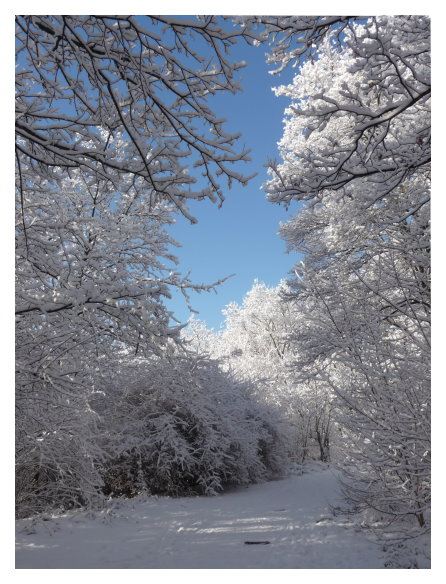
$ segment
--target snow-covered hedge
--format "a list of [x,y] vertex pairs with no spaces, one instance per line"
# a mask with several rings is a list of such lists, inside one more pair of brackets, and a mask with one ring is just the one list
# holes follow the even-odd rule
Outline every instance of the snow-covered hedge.
[[274,426],[272,413],[263,409],[250,398],[248,386],[237,381],[220,369],[217,362],[202,357],[177,355],[171,359],[159,358],[147,360],[138,358],[127,359],[121,364],[119,374],[105,382],[105,391],[96,406],[101,412],[103,423],[102,446],[107,454],[102,467],[105,494],[131,496],[144,491],[154,494],[180,495],[197,494],[215,494],[227,486],[245,484],[265,479],[283,470],[283,460],[281,440]]

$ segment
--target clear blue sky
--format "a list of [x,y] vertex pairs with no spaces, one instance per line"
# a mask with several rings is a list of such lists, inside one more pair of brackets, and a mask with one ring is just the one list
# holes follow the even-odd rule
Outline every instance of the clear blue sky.
[[[268,72],[269,67],[265,62],[265,46],[252,47],[240,43],[233,52],[235,60],[247,60],[247,66],[238,72],[244,92],[233,95],[220,95],[209,102],[212,108],[228,120],[226,130],[242,132],[242,143],[251,149],[252,162],[238,167],[245,174],[259,173],[246,187],[234,185],[231,190],[224,189],[225,201],[220,209],[208,201],[194,202],[189,207],[199,223],[192,225],[180,216],[171,230],[172,235],[183,246],[174,252],[180,261],[179,267],[182,272],[191,271],[191,279],[197,283],[210,283],[231,274],[236,274],[217,289],[218,293],[191,293],[191,305],[199,312],[198,317],[206,322],[209,327],[218,328],[223,322],[222,309],[231,301],[240,302],[256,278],[272,286],[284,278],[297,260],[297,255],[286,254],[284,243],[278,235],[279,224],[294,214],[297,208],[291,208],[288,212],[283,208],[267,202],[261,186],[267,178],[265,164],[270,157],[278,158],[277,143],[282,134],[284,109],[288,104],[287,98],[277,98],[271,90],[272,86],[290,82],[296,70],[290,68],[279,76],[271,76]],[[180,293],[176,294],[167,304],[181,322],[185,322],[191,315]]]

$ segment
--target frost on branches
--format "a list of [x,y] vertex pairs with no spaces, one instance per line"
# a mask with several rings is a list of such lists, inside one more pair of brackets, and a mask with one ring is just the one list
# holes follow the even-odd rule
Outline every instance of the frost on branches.
[[[282,165],[271,167],[273,178],[268,186],[269,198],[275,202],[287,203],[293,200],[317,201],[326,190],[341,190],[351,184],[369,185],[373,187],[360,195],[365,208],[372,206],[386,198],[389,193],[415,174],[423,174],[430,160],[430,38],[429,18],[424,17],[382,17],[369,19],[366,25],[355,25],[344,29],[345,38],[340,46],[335,40],[335,32],[324,37],[319,49],[316,62],[306,61],[290,86],[276,88],[276,94],[288,96],[292,101],[288,109],[284,135],[280,143]],[[409,205],[406,211],[407,217],[417,209]],[[426,197],[420,197],[418,204],[424,203]]]
[[[257,37],[249,24],[226,30],[217,17],[179,18],[168,16],[17,16],[16,21],[17,63],[16,82],[16,152],[19,174],[21,161],[26,161],[36,173],[52,176],[54,170],[62,169],[65,173],[77,168],[120,191],[128,189],[128,176],[132,178],[132,187],[149,191],[152,201],[170,201],[193,222],[186,205],[187,200],[208,198],[214,202],[223,200],[221,177],[229,184],[234,180],[245,184],[248,179],[234,168],[234,163],[248,160],[248,152],[237,148],[238,135],[225,132],[223,119],[217,117],[208,105],[209,97],[219,92],[235,92],[240,89],[234,72],[245,64],[230,61],[229,49],[240,38],[252,43]],[[115,142],[121,136],[127,144],[124,155]],[[200,173],[205,179],[194,189]],[[193,167],[199,170],[195,175],[189,171]],[[23,180],[21,190],[27,190]]]
[[288,96],[292,102],[286,112],[284,135],[280,143],[282,162],[271,166],[271,179],[267,185],[270,201],[287,205],[296,200],[302,204],[299,214],[281,228],[290,250],[305,253],[305,262],[297,266],[290,287],[302,315],[291,337],[303,372],[322,383],[337,396],[344,439],[347,494],[351,500],[400,526],[400,520],[410,521],[423,530],[429,527],[430,489],[430,19],[420,16],[368,18],[367,23],[344,26],[342,41],[328,33],[319,45],[316,60],[304,62],[291,85],[277,88],[275,93]]

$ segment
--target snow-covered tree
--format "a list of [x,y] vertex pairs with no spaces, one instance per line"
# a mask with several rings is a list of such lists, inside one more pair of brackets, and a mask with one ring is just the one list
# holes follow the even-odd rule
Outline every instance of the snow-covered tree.
[[[351,184],[370,185],[374,187],[361,194],[365,209],[381,202],[396,188],[414,175],[426,173],[430,159],[430,28],[428,17],[416,16],[412,17],[378,17],[368,19],[366,23],[353,25],[344,30],[345,37],[341,46],[334,42],[337,30],[325,37],[319,48],[317,62],[306,61],[291,85],[278,87],[275,93],[287,96],[293,101],[288,109],[284,135],[280,146],[283,163],[279,166],[272,166],[273,179],[268,186],[269,198],[275,202],[287,203],[293,200],[316,202],[327,189],[338,191]],[[405,220],[427,198],[422,196],[415,206],[411,205],[397,219]]]
[[[224,200],[219,177],[226,178],[228,184],[235,180],[245,184],[248,179],[234,168],[234,163],[248,160],[247,150],[237,150],[238,135],[227,133],[223,126],[224,121],[213,113],[209,105],[209,97],[219,92],[235,92],[240,89],[234,72],[245,64],[231,62],[229,55],[230,47],[241,38],[251,43],[258,38],[251,25],[224,26],[225,20],[214,16],[203,17],[63,15],[16,17],[17,66],[16,77],[16,150],[18,175],[23,160],[37,173],[52,177],[54,169],[69,171],[76,168],[109,184],[116,190],[123,190],[129,175],[133,178],[133,188],[148,190],[152,201],[168,200],[193,221],[186,207],[187,200],[209,198],[214,202]],[[116,145],[117,136],[122,136],[127,145],[124,157]],[[201,181],[189,170],[196,167],[203,177]],[[23,180],[20,189],[27,190]]]
[[275,90],[293,100],[286,112],[284,136],[280,144],[282,163],[271,165],[272,177],[267,187],[271,201],[288,205],[294,200],[302,203],[299,214],[281,228],[290,249],[306,254],[304,262],[297,267],[290,285],[302,315],[294,332],[293,343],[304,375],[326,384],[338,397],[346,441],[346,463],[352,471],[348,491],[351,498],[394,519],[413,515],[422,528],[428,523],[430,492],[430,338],[430,233],[429,228],[430,174],[430,50],[429,18],[421,16],[374,17],[345,27],[341,40],[336,28],[318,43],[316,60],[305,62],[291,85]]
[[89,405],[98,367],[113,363],[116,350],[123,346],[140,355],[161,354],[178,329],[169,325],[170,315],[162,302],[173,286],[186,293],[192,284],[177,272],[166,228],[178,210],[192,221],[185,202],[190,199],[224,200],[219,179],[246,181],[233,164],[247,159],[247,151],[237,149],[237,135],[227,133],[208,105],[208,98],[219,91],[237,91],[235,72],[241,65],[230,61],[228,50],[238,38],[252,38],[248,26],[225,31],[214,16],[201,18],[94,16],[17,16],[16,21],[16,147],[17,201],[16,244],[17,392],[17,499],[20,514],[35,512],[49,505],[85,503],[98,483],[91,461],[97,457],[94,429],[97,417]]
[[220,361],[225,371],[233,372],[239,380],[249,381],[253,385],[258,400],[277,409],[281,416],[283,431],[288,437],[290,455],[300,463],[310,457],[328,461],[330,453],[331,413],[331,395],[327,388],[312,378],[300,383],[295,365],[299,358],[291,341],[301,315],[294,305],[285,298],[291,293],[284,281],[275,287],[269,287],[261,282],[255,282],[244,298],[242,304],[231,303],[224,310],[225,322],[221,331],[215,332],[208,329],[198,320],[192,318],[186,330],[186,336],[197,349],[207,350]]
[[92,456],[96,448],[92,434],[96,418],[87,402],[94,388],[93,377],[99,358],[107,355],[111,362],[117,346],[124,344],[136,352],[159,352],[175,330],[169,327],[169,315],[162,302],[163,295],[169,295],[169,285],[188,285],[167,265],[170,255],[165,225],[171,221],[168,206],[159,203],[150,213],[145,196],[133,201],[132,190],[120,197],[100,183],[88,183],[80,173],[60,181],[60,191],[49,182],[29,177],[28,204],[25,211],[26,235],[19,215],[16,232],[16,372],[18,504],[24,514],[30,504],[34,512],[47,505],[49,499],[55,503],[83,502],[92,489],[85,489],[85,484],[92,481]]

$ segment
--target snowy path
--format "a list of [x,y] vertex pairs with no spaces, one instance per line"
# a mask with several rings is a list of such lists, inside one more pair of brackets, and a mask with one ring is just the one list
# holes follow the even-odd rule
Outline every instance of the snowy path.
[[[383,559],[378,546],[348,524],[344,518],[332,517],[327,503],[336,504],[337,490],[336,479],[329,469],[324,469],[227,493],[216,497],[203,497],[172,499],[164,498],[124,503],[113,518],[105,520],[99,513],[96,519],[87,518],[85,513],[73,513],[32,527],[29,520],[17,521],[16,568],[383,568]],[[268,540],[270,545],[245,545],[246,541]]]

